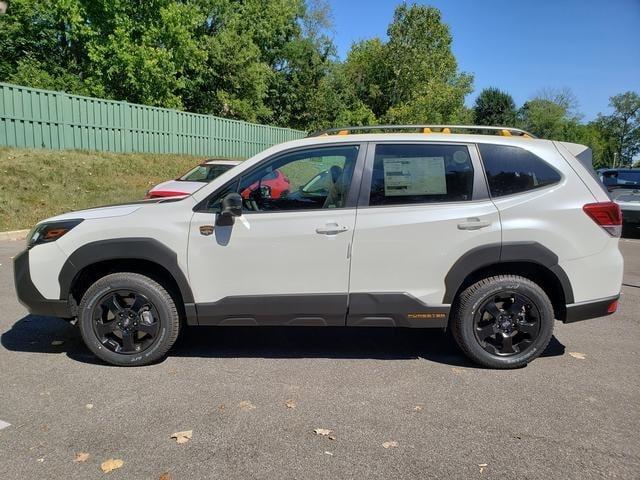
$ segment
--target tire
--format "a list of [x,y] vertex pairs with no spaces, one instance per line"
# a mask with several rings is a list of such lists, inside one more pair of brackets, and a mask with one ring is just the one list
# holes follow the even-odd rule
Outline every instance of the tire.
[[91,285],[84,295],[79,306],[78,322],[83,340],[88,348],[99,358],[110,364],[120,366],[139,366],[151,364],[164,358],[177,339],[180,329],[180,319],[173,298],[159,283],[141,274],[126,272],[111,274],[101,278]]
[[498,275],[483,279],[465,289],[458,297],[454,305],[451,321],[451,330],[458,345],[471,360],[485,367],[500,369],[518,368],[524,366],[537,357],[545,350],[552,336],[554,323],[554,310],[548,297],[541,287],[529,279],[513,275]]

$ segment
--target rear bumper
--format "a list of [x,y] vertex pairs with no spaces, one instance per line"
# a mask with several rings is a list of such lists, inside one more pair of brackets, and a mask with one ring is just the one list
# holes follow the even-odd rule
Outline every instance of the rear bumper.
[[610,315],[616,312],[609,310],[613,302],[615,302],[619,299],[619,295],[614,296],[594,301],[584,302],[572,304],[566,306],[566,318],[564,319],[564,323],[571,323]]
[[30,313],[34,315],[51,316],[66,318],[72,317],[68,302],[64,300],[55,300],[45,299],[32,282],[29,266],[29,250],[25,250],[14,258],[14,280],[17,296],[20,303],[26,307]]
[[624,206],[621,206],[623,221],[624,224],[640,224],[640,209],[625,209]]

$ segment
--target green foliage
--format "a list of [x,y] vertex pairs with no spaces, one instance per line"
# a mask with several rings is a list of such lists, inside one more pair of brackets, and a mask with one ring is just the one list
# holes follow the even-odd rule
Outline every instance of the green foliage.
[[514,125],[516,118],[516,108],[515,103],[511,95],[496,88],[486,88],[481,91],[476,100],[474,105],[473,112],[474,123],[477,125],[498,126],[510,126]]
[[611,115],[599,115],[594,124],[600,128],[607,146],[607,152],[612,164],[631,165],[634,159],[640,152],[640,94],[629,91],[610,98],[610,107],[614,109]]
[[611,115],[599,115],[596,120],[585,124],[580,122],[580,118],[577,113],[577,102],[571,91],[565,88],[559,91],[545,90],[535,98],[525,103],[518,112],[517,123],[523,128],[542,138],[578,143],[589,146],[593,150],[594,167],[598,168],[625,165],[631,165],[635,156],[640,152],[640,97],[637,93],[629,92],[611,97],[610,102],[613,111]]
[[0,78],[14,83],[240,119],[304,129],[322,128],[342,124],[368,124],[382,122],[446,122],[465,116],[464,98],[471,90],[471,76],[457,72],[457,63],[451,51],[451,34],[436,8],[403,4],[397,7],[388,30],[388,42],[373,38],[354,45],[344,63],[335,59],[335,47],[326,33],[331,26],[331,15],[327,0],[150,0],[138,3],[121,0],[11,0],[6,15],[0,16],[0,43],[3,47],[0,63]]
[[537,136],[549,139],[562,140],[565,126],[570,120],[567,116],[566,108],[561,105],[549,100],[538,98],[534,98],[523,105],[519,112],[519,120],[524,129],[529,131]]
[[429,123],[450,122],[464,114],[464,97],[472,90],[472,76],[458,72],[456,60],[451,50],[452,39],[447,25],[442,22],[439,10],[432,7],[402,4],[396,8],[393,20],[388,29],[389,40],[385,43],[377,38],[367,40],[354,44],[345,63],[345,72],[359,99],[382,123]]
[[589,144],[599,165],[611,165],[615,161],[629,163],[640,153],[640,96],[632,91],[611,98],[612,113],[583,125],[577,113],[577,100],[569,89],[543,89],[517,111],[511,95],[494,88],[482,90],[471,110],[463,102],[472,89],[473,76],[460,72],[451,48],[452,37],[437,8],[403,2],[396,8],[387,32],[388,40],[366,39],[354,44],[343,63],[336,59],[335,47],[327,32],[331,29],[331,13],[327,0],[10,0],[6,14],[0,16],[0,79],[18,84],[165,107],[308,130],[347,125],[363,125],[381,123],[447,123],[521,126],[541,137]]

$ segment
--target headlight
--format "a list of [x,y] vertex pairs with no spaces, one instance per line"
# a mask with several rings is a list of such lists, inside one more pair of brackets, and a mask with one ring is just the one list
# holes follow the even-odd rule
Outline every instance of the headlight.
[[39,244],[52,242],[58,239],[83,221],[83,219],[72,219],[70,220],[65,220],[53,222],[48,222],[37,225],[30,233],[27,238],[27,249]]

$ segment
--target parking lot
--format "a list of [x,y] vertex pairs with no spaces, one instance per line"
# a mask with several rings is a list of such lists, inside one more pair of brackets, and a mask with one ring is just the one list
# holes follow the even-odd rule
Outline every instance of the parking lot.
[[[526,368],[510,371],[481,370],[468,363],[447,334],[439,331],[364,329],[278,329],[223,328],[190,330],[164,362],[144,368],[117,368],[98,363],[83,345],[76,328],[59,319],[29,316],[14,296],[11,258],[23,248],[23,242],[0,242],[0,334],[0,476],[5,479],[56,478],[84,479],[99,478],[171,479],[230,478],[502,478],[638,478],[640,466],[640,240],[623,240],[621,244],[627,265],[620,311],[611,317],[570,325],[556,324],[555,336],[545,354]],[[108,459],[123,460],[122,467],[105,475],[99,466]],[[173,432],[193,430],[192,438],[182,445],[169,437]],[[314,433],[316,428],[332,430],[327,436]]]

